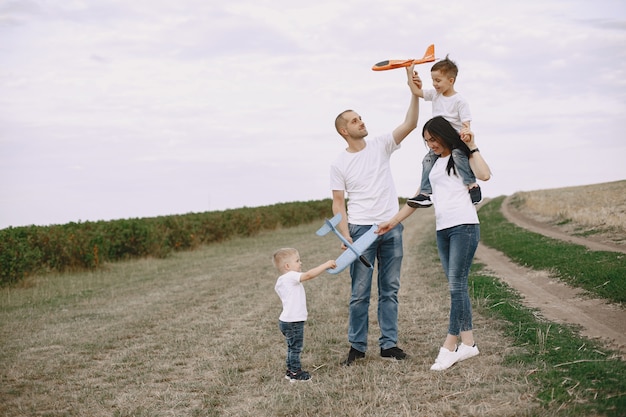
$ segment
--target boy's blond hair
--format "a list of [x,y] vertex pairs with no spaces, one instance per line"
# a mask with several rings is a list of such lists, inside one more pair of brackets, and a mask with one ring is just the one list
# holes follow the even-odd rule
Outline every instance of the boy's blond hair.
[[284,267],[285,261],[290,257],[298,254],[298,251],[294,248],[281,248],[274,252],[272,257],[273,263],[275,267],[279,272],[283,273],[285,272]]

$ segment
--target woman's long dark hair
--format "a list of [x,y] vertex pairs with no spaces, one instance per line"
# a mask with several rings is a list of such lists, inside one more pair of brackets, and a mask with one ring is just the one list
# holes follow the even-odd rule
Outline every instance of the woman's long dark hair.
[[[455,149],[460,149],[469,159],[470,153],[469,147],[461,139],[459,134],[449,122],[443,116],[436,116],[425,123],[423,128],[422,135],[424,137],[425,132],[428,131],[430,135],[439,141],[452,152]],[[457,174],[456,170],[452,156],[448,161],[446,170],[449,176],[451,169],[456,176]]]

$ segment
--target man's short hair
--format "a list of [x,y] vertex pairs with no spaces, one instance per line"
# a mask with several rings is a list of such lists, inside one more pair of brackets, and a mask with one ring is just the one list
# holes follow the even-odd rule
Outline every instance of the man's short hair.
[[339,114],[336,118],[335,123],[335,127],[338,133],[341,135],[340,129],[345,127],[349,121],[344,117],[346,113],[353,112],[353,110],[347,109],[349,110],[345,110]]

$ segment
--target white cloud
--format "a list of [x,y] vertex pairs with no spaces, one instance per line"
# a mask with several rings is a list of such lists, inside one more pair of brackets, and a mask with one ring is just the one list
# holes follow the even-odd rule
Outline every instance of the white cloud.
[[[461,67],[456,89],[470,100],[476,133],[496,176],[483,186],[485,195],[492,196],[524,190],[601,182],[626,178],[621,158],[626,148],[620,139],[625,108],[626,6],[615,0],[558,2],[535,1],[507,4],[493,0],[473,2],[451,1],[446,8],[434,3],[357,1],[304,3],[237,0],[219,3],[197,0],[167,1],[22,1],[8,1],[0,5],[0,227],[179,213],[329,197],[328,164],[344,145],[332,126],[335,115],[349,107],[362,114],[371,134],[388,132],[403,120],[409,98],[403,70],[375,72],[369,68],[380,60],[420,57],[429,43],[435,43],[438,58],[448,53]],[[399,192],[407,196],[417,189],[423,147],[420,136],[421,125],[430,115],[429,103],[422,103],[420,125],[392,160]],[[417,66],[427,86],[430,82],[429,64]]]

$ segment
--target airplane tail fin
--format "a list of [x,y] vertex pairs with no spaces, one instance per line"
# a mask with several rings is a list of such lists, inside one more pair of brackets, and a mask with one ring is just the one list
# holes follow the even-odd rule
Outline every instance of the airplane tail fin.
[[414,64],[418,64],[435,61],[435,49],[434,44],[430,44],[432,45],[429,45],[424,55],[421,59],[417,59],[413,61]]
[[435,60],[435,49],[434,44],[432,44],[428,46],[428,47],[423,58],[421,59],[428,60]]
[[325,235],[332,230],[338,225],[341,220],[342,216],[341,213],[337,213],[333,218],[329,220],[327,219],[325,220],[325,224],[315,233],[319,236],[323,236]]

